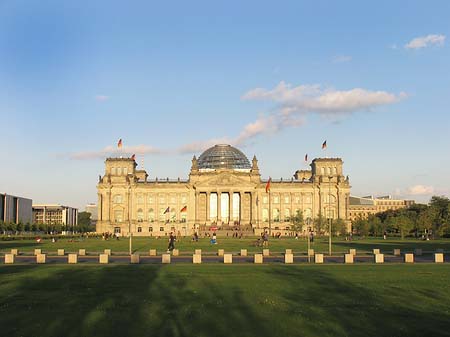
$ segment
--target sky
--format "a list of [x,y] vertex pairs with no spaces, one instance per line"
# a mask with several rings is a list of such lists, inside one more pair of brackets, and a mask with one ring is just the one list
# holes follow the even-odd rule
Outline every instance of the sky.
[[[144,166],[151,178],[188,178],[192,156],[217,143],[229,143],[241,149],[249,159],[257,155],[262,178],[290,178],[296,170],[308,168],[303,157],[341,157],[344,161],[344,174],[349,175],[353,195],[390,195],[427,202],[432,195],[450,195],[450,137],[450,1],[444,1],[201,1],[50,1],[0,0],[0,125],[1,139],[0,192],[32,198],[34,203],[57,203],[82,208],[88,203],[96,202],[96,185],[106,157],[119,155],[116,144],[122,138],[124,155],[136,154],[139,169]],[[325,151],[320,148],[325,139],[328,146]]]

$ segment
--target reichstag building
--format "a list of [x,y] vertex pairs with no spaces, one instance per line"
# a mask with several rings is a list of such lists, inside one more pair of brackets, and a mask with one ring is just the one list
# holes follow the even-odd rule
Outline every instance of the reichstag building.
[[145,170],[138,170],[135,160],[131,158],[107,158],[105,162],[105,174],[99,177],[98,190],[98,214],[97,232],[107,232],[128,235],[130,229],[133,235],[150,236],[162,236],[171,231],[185,235],[191,235],[195,231],[230,229],[253,230],[256,234],[267,228],[285,233],[292,226],[291,218],[300,211],[307,224],[320,215],[328,218],[348,220],[350,187],[349,180],[343,176],[343,161],[338,158],[317,158],[312,161],[310,170],[297,170],[291,179],[271,180],[269,185],[267,180],[262,180],[256,156],[250,162],[244,153],[232,146],[222,144],[213,146],[202,153],[198,158],[193,157],[188,180],[150,179]]

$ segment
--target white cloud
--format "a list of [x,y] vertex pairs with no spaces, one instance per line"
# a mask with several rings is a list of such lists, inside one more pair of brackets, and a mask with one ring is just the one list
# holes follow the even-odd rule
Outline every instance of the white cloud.
[[323,89],[320,85],[302,85],[294,87],[282,81],[274,89],[270,90],[262,88],[256,88],[249,91],[241,97],[245,100],[267,100],[276,102],[279,106],[278,108],[281,113],[286,116],[294,113],[316,113],[325,115],[348,114],[359,111],[369,111],[378,106],[392,104],[397,102],[407,96],[403,92],[398,95],[384,91],[372,91],[360,88],[356,88],[348,90]]
[[332,62],[335,63],[343,63],[350,62],[352,59],[352,57],[347,55],[338,55],[334,57],[333,56]]
[[432,45],[441,46],[445,43],[446,36],[444,35],[430,34],[430,35],[419,37],[417,37],[413,39],[408,43],[405,46],[406,49],[419,49],[427,47]]
[[110,99],[110,97],[106,95],[97,95],[94,97],[96,101],[102,102],[106,101]]
[[418,185],[414,185],[414,186],[409,187],[407,191],[406,192],[407,195],[412,195],[416,196],[421,195],[431,195],[436,192],[433,186]]
[[97,151],[89,151],[74,153],[70,155],[70,159],[80,160],[99,159],[103,159],[110,156],[123,156],[125,157],[130,156],[133,154],[141,154],[139,155],[148,154],[158,154],[162,152],[162,151],[154,147],[146,145],[138,145],[136,146],[124,146],[121,150],[113,146],[108,146],[101,150]]

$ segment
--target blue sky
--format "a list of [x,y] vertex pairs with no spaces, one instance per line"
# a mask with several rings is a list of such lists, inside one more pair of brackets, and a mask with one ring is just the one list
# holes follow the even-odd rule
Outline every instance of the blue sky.
[[[118,139],[123,138],[125,150],[136,154],[152,177],[188,177],[191,157],[215,142],[228,142],[237,146],[250,158],[256,153],[263,177],[290,178],[296,169],[305,168],[303,157],[335,156],[344,158],[344,171],[350,176],[353,195],[392,195],[426,201],[434,194],[450,195],[449,156],[450,57],[448,37],[450,33],[450,2],[446,1],[363,1],[178,1],[40,1],[2,0],[0,5],[0,127],[3,143],[1,148],[0,191],[30,197],[36,202],[63,203],[83,208],[87,202],[96,202],[96,184],[98,175],[103,173],[103,159],[113,153]],[[325,138],[329,147],[325,154],[320,147]]]

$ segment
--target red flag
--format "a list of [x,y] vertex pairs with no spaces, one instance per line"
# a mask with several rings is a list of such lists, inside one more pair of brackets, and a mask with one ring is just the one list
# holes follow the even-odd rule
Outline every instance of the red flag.
[[270,190],[271,179],[269,176],[269,181],[268,179],[265,189],[267,194]]
[[170,212],[170,207],[167,207],[167,208],[164,212],[163,214],[166,214]]
[[326,149],[327,147],[327,141],[325,140],[322,145],[322,149]]
[[135,155],[134,153],[131,157],[132,160],[135,160]]
[[305,154],[304,161],[307,162],[308,162],[308,154]]
[[186,212],[187,210],[187,206],[185,206],[179,211],[182,212]]
[[122,147],[122,139],[119,139],[117,146],[120,150]]

